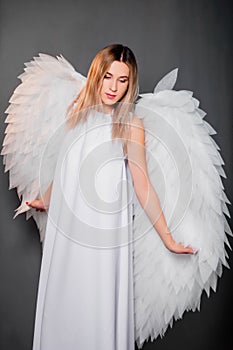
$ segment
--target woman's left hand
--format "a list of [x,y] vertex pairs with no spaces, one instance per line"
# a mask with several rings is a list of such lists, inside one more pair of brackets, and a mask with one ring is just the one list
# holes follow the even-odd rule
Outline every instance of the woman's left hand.
[[173,241],[166,245],[167,249],[168,249],[172,252],[176,254],[196,254],[197,252],[198,251],[190,246],[186,246],[186,248],[182,243],[178,243],[174,241]]
[[179,254],[196,254],[197,252],[198,251],[190,246],[185,247],[182,243],[178,243],[174,242],[174,244],[169,248],[168,248],[172,253]]

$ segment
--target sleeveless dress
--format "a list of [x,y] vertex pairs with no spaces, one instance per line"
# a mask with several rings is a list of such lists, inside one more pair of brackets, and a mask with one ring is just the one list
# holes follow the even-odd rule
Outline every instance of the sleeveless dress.
[[51,196],[41,267],[37,301],[33,346],[33,350],[134,350],[134,345],[133,259],[132,238],[132,220],[133,216],[132,197],[132,181],[120,140],[112,140],[111,133],[112,122],[111,114],[105,114],[92,110],[89,114],[87,121],[73,129],[67,134],[60,151],[56,167]]

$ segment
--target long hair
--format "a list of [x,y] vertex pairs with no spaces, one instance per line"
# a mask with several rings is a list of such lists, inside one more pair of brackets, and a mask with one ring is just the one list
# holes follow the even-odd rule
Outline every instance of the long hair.
[[86,120],[88,113],[88,109],[95,106],[101,107],[102,103],[100,95],[103,79],[111,64],[115,61],[125,62],[129,68],[129,83],[126,92],[119,102],[117,102],[114,108],[112,116],[112,138],[122,138],[123,147],[125,148],[129,134],[129,122],[130,116],[129,112],[132,112],[133,106],[139,92],[138,81],[138,70],[135,57],[132,51],[127,47],[120,44],[112,44],[101,49],[94,58],[89,69],[85,86],[83,88],[72,102],[68,109],[67,120],[68,125],[72,128],[76,126],[77,124]]

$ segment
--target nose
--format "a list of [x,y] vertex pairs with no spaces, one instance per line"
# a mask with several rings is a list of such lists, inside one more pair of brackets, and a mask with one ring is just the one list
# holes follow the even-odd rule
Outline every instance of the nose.
[[115,92],[116,90],[117,92],[117,81],[113,79],[110,84],[110,90]]

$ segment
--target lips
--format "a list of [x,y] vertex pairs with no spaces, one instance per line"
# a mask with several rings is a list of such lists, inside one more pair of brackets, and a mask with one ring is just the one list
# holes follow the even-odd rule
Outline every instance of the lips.
[[117,96],[115,95],[114,95],[106,93],[107,98],[112,99],[113,99]]

